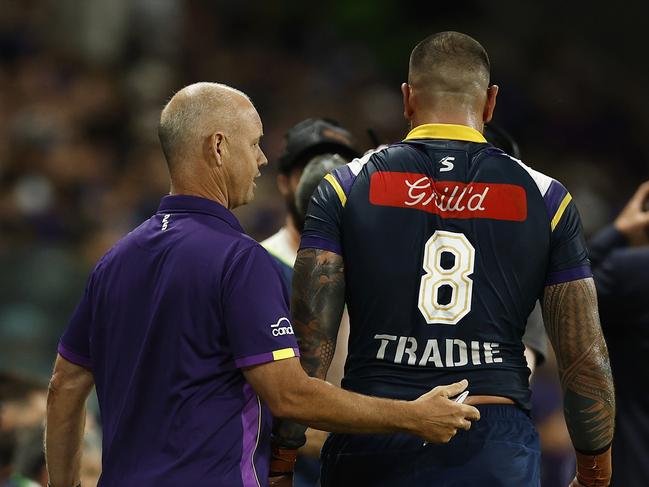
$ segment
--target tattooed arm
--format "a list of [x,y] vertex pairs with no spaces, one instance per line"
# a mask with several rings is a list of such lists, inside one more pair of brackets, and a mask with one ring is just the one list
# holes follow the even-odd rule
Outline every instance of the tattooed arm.
[[543,301],[543,312],[545,325],[557,357],[560,378],[564,399],[564,412],[569,432],[578,457],[577,481],[584,486],[606,486],[610,481],[610,450],[614,429],[615,403],[613,383],[607,349],[600,326],[595,288],[592,278],[546,286]]
[[[293,324],[301,354],[301,365],[309,376],[316,377],[324,380],[335,351],[337,334],[344,308],[345,290],[344,268],[342,256],[332,252],[318,249],[304,249],[299,251],[294,267],[291,309]],[[291,422],[278,422],[275,427],[273,435],[274,443],[290,448],[295,448],[304,445],[306,427]]]

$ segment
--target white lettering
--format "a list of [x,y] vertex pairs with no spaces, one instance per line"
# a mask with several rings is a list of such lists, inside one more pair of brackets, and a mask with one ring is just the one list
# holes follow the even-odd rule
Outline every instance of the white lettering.
[[420,366],[427,366],[430,361],[437,367],[443,368],[443,364],[441,358],[438,343],[436,339],[428,339],[424,350],[423,354],[419,363]]
[[377,353],[377,359],[381,359],[381,360],[385,358],[385,354],[386,348],[389,342],[397,340],[397,336],[391,335],[382,334],[378,334],[373,338],[381,340],[381,344]]
[[500,354],[500,350],[497,350],[500,344],[496,343],[490,343],[486,342],[483,344],[484,348],[485,363],[500,363],[504,360],[500,357],[493,357],[497,354]]
[[[482,194],[478,193],[470,197],[467,203],[467,207],[469,211],[484,211],[485,209],[483,203],[490,189],[489,187],[486,187]],[[472,201],[476,198],[477,204],[472,206]]]
[[169,219],[171,215],[169,214],[165,214],[162,221],[162,225],[161,230],[164,231],[168,228]]
[[[501,357],[500,343],[473,341],[467,342],[463,340],[450,338],[442,340],[432,338],[427,340],[422,352],[416,337],[378,334],[373,337],[380,341],[376,357],[380,360],[387,360],[398,364],[417,365],[421,367],[433,366],[439,368],[463,367],[468,365],[479,366],[485,364],[501,363],[505,360]],[[294,333],[290,326],[277,329],[277,333],[273,332],[275,336]],[[388,346],[391,342],[395,342],[394,355],[388,352]]]
[[455,161],[455,157],[449,156],[447,156],[443,158],[438,162],[444,167],[440,168],[440,172],[446,172],[450,171],[454,168],[454,164],[450,161]]
[[487,210],[484,205],[486,197],[490,189],[488,186],[480,193],[474,193],[474,189],[472,185],[464,186],[461,191],[459,185],[454,186],[451,191],[449,186],[445,187],[441,194],[437,192],[428,177],[423,177],[412,183],[405,179],[405,183],[408,187],[408,200],[403,203],[408,206],[417,206],[415,205],[427,206],[432,203],[442,212],[459,212],[467,210],[475,212]]
[[[467,365],[468,361],[466,344],[464,341],[457,339],[446,339],[446,366],[451,367],[462,366]],[[455,352],[454,352],[456,346],[459,352],[459,357],[457,362],[454,361]]]
[[289,327],[285,327],[273,328],[272,331],[273,336],[277,336],[288,335],[293,335],[294,333],[293,329],[291,325],[287,326]]
[[[408,187],[409,187],[408,194],[412,201],[406,201],[405,204],[409,206],[413,206],[418,204],[422,202],[427,196],[425,190],[431,186],[430,180],[426,177],[423,177],[411,184],[407,179],[405,182]],[[432,199],[436,197],[436,193],[433,191],[426,201],[421,204],[426,207],[432,200]],[[420,193],[416,193],[417,190],[421,191]]]
[[415,353],[417,349],[417,340],[413,337],[405,337],[401,336],[403,337],[399,337],[399,341],[396,352],[394,362],[397,363],[402,363],[404,353],[408,355],[408,365],[415,365],[416,361],[416,357]]
[[480,343],[477,341],[471,341],[471,346],[472,364],[475,365],[481,365],[480,356]]

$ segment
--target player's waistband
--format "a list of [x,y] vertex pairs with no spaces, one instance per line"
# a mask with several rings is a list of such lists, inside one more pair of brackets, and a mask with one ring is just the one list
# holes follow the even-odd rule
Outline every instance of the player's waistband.
[[480,412],[481,419],[485,418],[496,419],[521,419],[527,421],[530,417],[529,411],[525,411],[517,405],[513,404],[478,404],[474,405]]

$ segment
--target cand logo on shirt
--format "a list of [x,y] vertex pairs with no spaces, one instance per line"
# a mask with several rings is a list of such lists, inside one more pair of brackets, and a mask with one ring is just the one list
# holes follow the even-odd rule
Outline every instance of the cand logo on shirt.
[[[270,325],[272,330],[272,333],[274,337],[285,335],[293,335],[294,333],[292,326],[289,319],[285,317],[281,317],[276,323]],[[284,326],[280,325],[284,324]]]

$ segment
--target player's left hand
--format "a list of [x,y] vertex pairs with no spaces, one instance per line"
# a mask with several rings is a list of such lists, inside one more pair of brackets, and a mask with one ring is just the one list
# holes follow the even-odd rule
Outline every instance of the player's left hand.
[[292,474],[288,475],[273,476],[269,477],[269,487],[292,487],[293,483],[293,475]]

